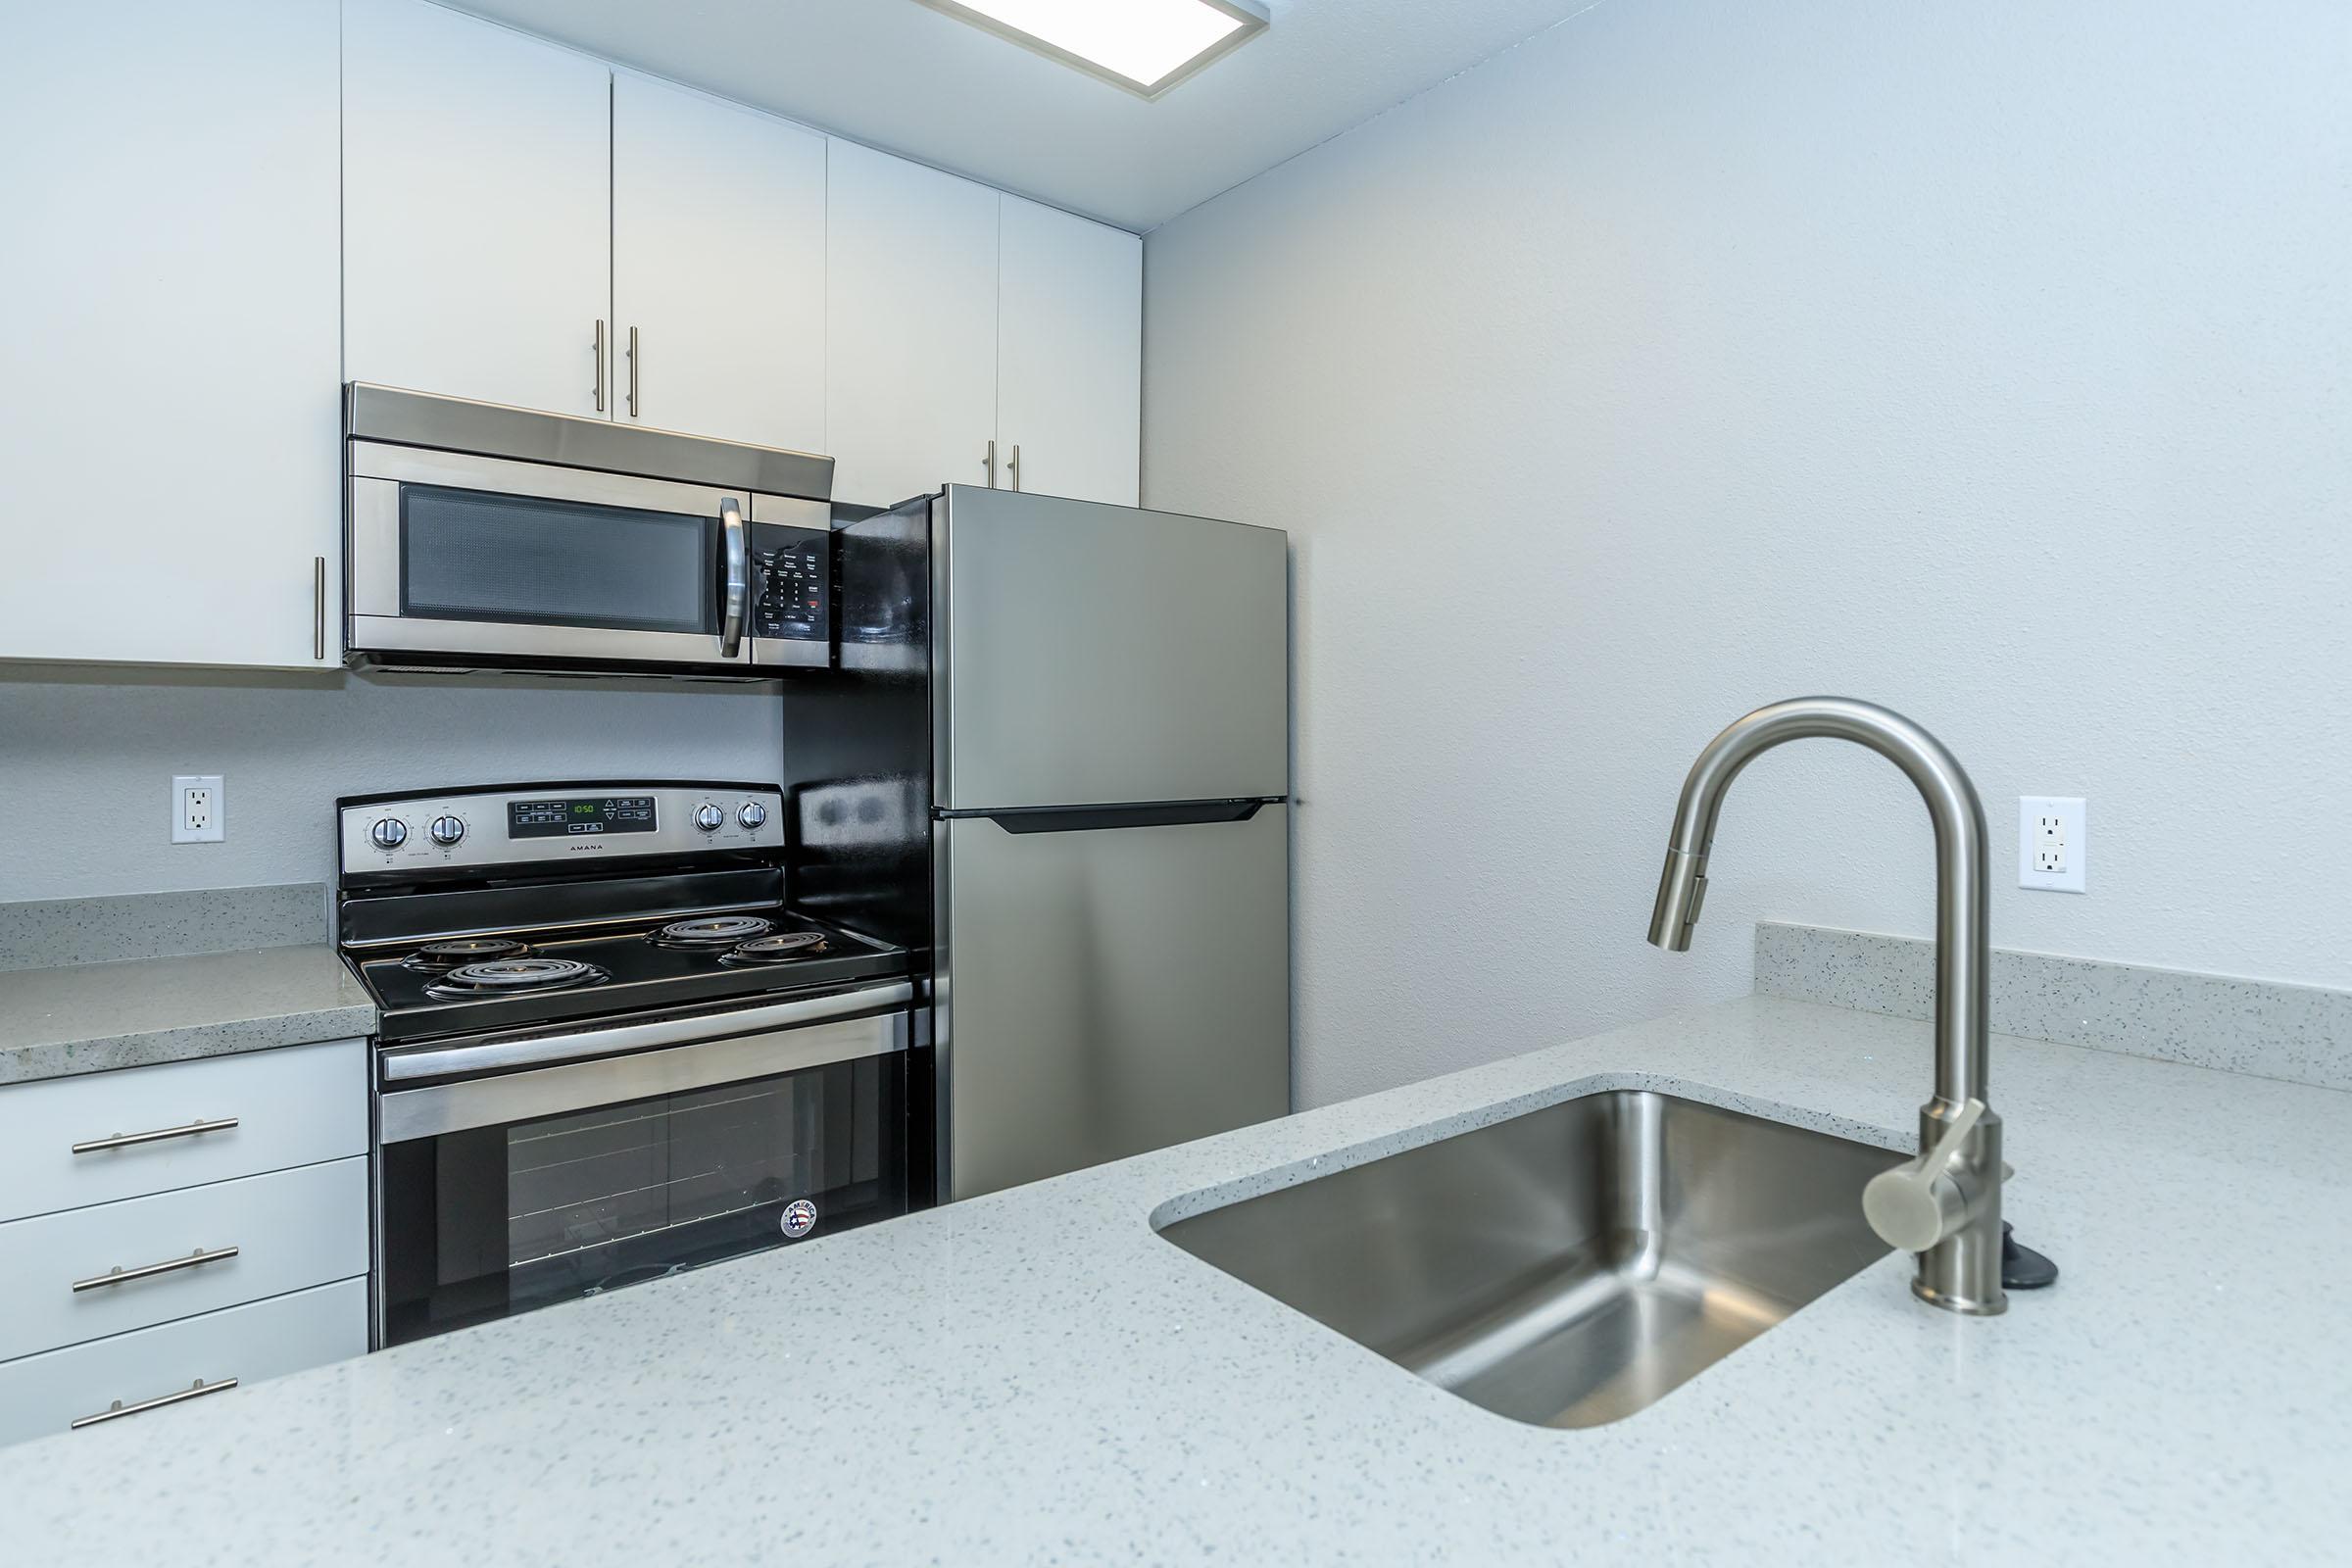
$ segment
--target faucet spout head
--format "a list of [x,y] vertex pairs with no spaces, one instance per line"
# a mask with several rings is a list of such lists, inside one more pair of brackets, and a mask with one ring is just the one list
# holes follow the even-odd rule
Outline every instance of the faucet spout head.
[[1652,945],[1670,952],[1687,952],[1690,945],[1692,929],[1700,911],[1706,887],[1705,855],[1671,848],[1667,853],[1647,938]]

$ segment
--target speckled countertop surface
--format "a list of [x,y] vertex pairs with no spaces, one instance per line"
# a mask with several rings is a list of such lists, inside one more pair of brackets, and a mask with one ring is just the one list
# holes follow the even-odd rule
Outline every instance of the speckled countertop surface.
[[331,945],[308,944],[165,957],[137,958],[0,972],[0,1085],[371,1034],[377,1014],[366,993]]
[[1930,1079],[1926,1024],[1759,997],[1666,1018],[1159,1153],[0,1453],[9,1549],[25,1560],[202,1563],[1738,1563],[1741,1564],[2340,1562],[2352,1534],[2352,1336],[2344,1329],[2352,1264],[2352,1095],[2075,1048],[1995,1039],[1991,1081],[2018,1174],[2009,1207],[2024,1236],[2062,1261],[2063,1283],[1990,1322],[1955,1319],[1911,1299],[1905,1258],[1888,1256],[1629,1420],[1585,1432],[1528,1428],[1470,1406],[1190,1257],[1152,1233],[1149,1216],[1277,1184],[1598,1087],[1650,1086],[1898,1145]]

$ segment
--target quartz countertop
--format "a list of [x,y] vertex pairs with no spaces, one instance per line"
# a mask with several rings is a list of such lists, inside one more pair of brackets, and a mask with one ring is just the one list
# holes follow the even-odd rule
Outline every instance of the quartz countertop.
[[0,972],[0,1085],[368,1035],[375,1030],[376,1012],[366,992],[331,945],[300,944],[244,951],[82,963]]
[[1888,1255],[1631,1418],[1587,1431],[1531,1428],[1475,1408],[1179,1250],[1152,1223],[1596,1089],[1649,1087],[1900,1148],[1931,1079],[1927,1024],[1758,997],[1656,1020],[1159,1152],[0,1452],[10,1550],[27,1560],[201,1563],[1174,1563],[2306,1564],[2340,1560],[2352,1534],[2352,1336],[2344,1330],[2352,1264],[2352,1094],[1996,1036],[1990,1081],[2017,1176],[2007,1196],[2020,1238],[2058,1259],[2064,1279],[1992,1321],[1956,1318],[1912,1299],[1907,1256]]

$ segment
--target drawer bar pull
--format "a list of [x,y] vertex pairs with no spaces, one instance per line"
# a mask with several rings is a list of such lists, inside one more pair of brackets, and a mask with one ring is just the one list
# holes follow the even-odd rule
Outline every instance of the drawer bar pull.
[[198,1377],[189,1388],[126,1405],[120,1399],[114,1401],[107,1410],[73,1420],[69,1429],[77,1431],[87,1427],[237,1388],[238,1380],[233,1376],[208,1384]]
[[183,1125],[133,1134],[117,1134],[105,1138],[77,1143],[72,1146],[72,1152],[75,1155],[233,1129],[239,1125],[239,1118],[230,1116],[210,1120],[199,1119]]
[[240,1250],[236,1244],[209,1250],[199,1247],[187,1255],[128,1269],[118,1266],[107,1273],[74,1282],[71,1291],[79,1293],[122,1284],[235,1257]]

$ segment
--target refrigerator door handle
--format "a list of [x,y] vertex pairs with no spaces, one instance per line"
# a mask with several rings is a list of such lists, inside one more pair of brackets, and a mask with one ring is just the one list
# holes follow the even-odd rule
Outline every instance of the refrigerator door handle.
[[960,809],[944,809],[935,813],[940,819],[986,817],[1008,833],[1027,834],[1104,830],[1121,828],[1243,822],[1252,818],[1262,806],[1283,800],[1283,796],[1129,805]]

